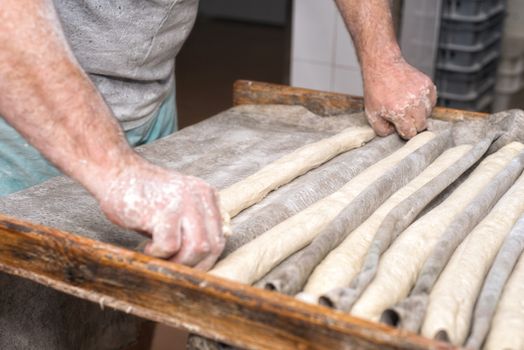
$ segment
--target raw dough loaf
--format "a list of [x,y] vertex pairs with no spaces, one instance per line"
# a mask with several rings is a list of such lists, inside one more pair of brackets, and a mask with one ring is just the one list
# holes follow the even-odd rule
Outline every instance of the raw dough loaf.
[[334,250],[317,266],[305,285],[301,298],[317,301],[318,297],[336,288],[347,286],[359,271],[372,239],[386,215],[397,205],[442,172],[469,151],[473,147],[470,145],[462,145],[446,151],[418,176],[394,194],[381,206],[361,225],[356,229]]
[[524,211],[524,176],[523,174],[500,200],[493,209],[473,230],[458,247],[431,292],[427,312],[422,329],[422,334],[432,338],[439,337],[447,340],[456,345],[462,345],[468,335],[473,308],[485,277],[504,239],[515,223]]
[[483,160],[471,175],[443,202],[438,206],[416,221],[401,234],[384,254],[380,262],[376,276],[360,298],[355,304],[351,311],[353,315],[378,322],[380,316],[385,309],[397,303],[406,297],[415,282],[424,262],[433,249],[439,238],[453,219],[455,215],[464,209],[490,180],[524,149],[524,145],[516,142],[510,144]]
[[380,258],[393,242],[438,196],[481,158],[489,147],[493,138],[487,137],[476,145],[462,157],[434,178],[403,200],[386,215],[373,237],[359,273],[353,278],[349,286],[336,288],[321,296],[318,302],[343,311],[349,311],[376,275],[379,264]]
[[524,255],[521,256],[504,289],[501,299],[494,316],[491,329],[484,348],[487,350],[496,350],[500,349],[509,350],[520,350],[524,349],[524,305],[523,301],[524,291]]
[[395,134],[384,138],[377,138],[362,147],[338,156],[316,169],[312,170],[288,184],[271,193],[261,202],[245,210],[234,218],[232,229],[235,234],[227,238],[222,258],[226,256],[248,242],[317,201],[333,193],[365,169],[391,154],[402,147],[405,143]]
[[473,324],[471,332],[466,343],[466,348],[471,349],[479,349],[483,343],[490,328],[491,322],[504,287],[509,277],[524,249],[524,214],[515,225],[510,233],[506,238],[487,276],[476,304],[472,322]]
[[267,289],[275,290],[287,294],[295,294],[301,291],[307,279],[313,270],[331,250],[341,243],[343,239],[365,220],[383,203],[395,192],[419,174],[446,149],[451,145],[451,135],[449,131],[441,134],[403,159],[366,188],[331,222],[313,240],[308,246],[291,256],[270,272],[263,280],[262,286]]
[[419,332],[421,326],[424,319],[429,301],[429,295],[435,283],[450,260],[457,247],[481,220],[485,218],[494,206],[515,182],[521,174],[524,167],[524,152],[516,158],[502,171],[498,173],[495,177],[475,198],[463,211],[457,214],[442,236],[429,257],[424,264],[413,289],[408,297],[396,306],[385,311],[381,317],[381,321],[413,332]]
[[331,137],[306,145],[283,157],[267,165],[257,172],[243,180],[236,183],[220,192],[221,207],[224,214],[228,214],[231,219],[241,211],[260,201],[270,192],[312,169],[317,167],[339,154],[361,146],[376,135],[370,127],[351,127]]
[[415,137],[399,150],[365,170],[350,181],[338,191],[325,198],[320,200],[238,249],[217,263],[210,273],[219,276],[248,284],[252,283],[258,280],[279,263],[290,255],[310,243],[319,232],[331,221],[365,188],[401,160],[434,138],[435,134],[428,132],[424,132]]

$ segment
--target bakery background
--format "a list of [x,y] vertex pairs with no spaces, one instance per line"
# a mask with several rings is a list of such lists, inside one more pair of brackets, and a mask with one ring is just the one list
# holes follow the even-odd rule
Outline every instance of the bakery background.
[[[229,107],[231,99],[231,85],[237,79],[250,79],[361,96],[363,92],[358,61],[349,36],[333,1],[303,0],[201,0],[200,11],[194,30],[177,59],[177,80],[179,103],[180,127],[190,125]],[[392,0],[392,6],[399,42],[407,60],[433,78],[439,91],[439,104],[455,108],[491,112],[524,107],[524,2],[516,0],[465,1],[461,0]],[[196,103],[203,98],[207,100],[207,104]],[[206,84],[200,84],[207,77]]]

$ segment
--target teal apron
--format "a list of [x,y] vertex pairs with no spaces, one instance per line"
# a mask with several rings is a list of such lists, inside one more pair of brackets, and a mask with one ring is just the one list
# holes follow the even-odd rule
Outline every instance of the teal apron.
[[[14,129],[6,123],[4,119],[0,117],[0,196],[6,195],[40,183],[50,178],[61,174],[60,171],[53,166]],[[134,147],[151,142],[168,135],[175,131],[177,117],[175,103],[175,91],[174,90],[162,104],[156,114],[145,124],[125,132],[129,143]]]

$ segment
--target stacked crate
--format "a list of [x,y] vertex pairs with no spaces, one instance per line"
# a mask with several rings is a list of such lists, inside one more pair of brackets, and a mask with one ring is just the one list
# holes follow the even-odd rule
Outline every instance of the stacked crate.
[[501,54],[497,76],[497,80],[495,88],[495,100],[493,108],[494,112],[518,107],[519,108],[523,107],[522,103],[524,95],[524,1],[520,0],[507,0],[507,16],[505,20]]
[[505,13],[505,0],[443,0],[435,75],[435,80],[439,93],[439,105],[455,108],[482,111],[489,111],[493,102],[496,80],[498,62],[500,54],[503,24]]

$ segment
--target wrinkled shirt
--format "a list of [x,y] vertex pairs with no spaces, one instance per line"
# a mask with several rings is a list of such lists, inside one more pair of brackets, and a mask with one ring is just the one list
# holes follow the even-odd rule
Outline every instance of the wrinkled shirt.
[[199,0],[54,0],[66,37],[77,59],[104,97],[126,131],[146,123],[152,117],[174,87],[174,75],[175,57],[189,34],[195,20]]

